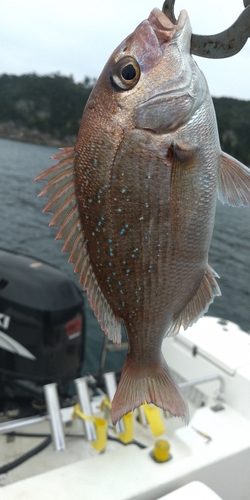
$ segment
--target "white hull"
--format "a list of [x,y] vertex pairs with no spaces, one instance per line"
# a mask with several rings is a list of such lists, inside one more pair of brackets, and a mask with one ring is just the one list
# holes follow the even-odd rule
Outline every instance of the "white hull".
[[[189,426],[185,426],[180,419],[162,417],[164,422],[165,433],[159,437],[166,439],[171,445],[171,460],[164,463],[157,463],[150,457],[156,438],[152,434],[150,427],[144,427],[135,418],[134,425],[134,438],[148,447],[142,450],[134,444],[125,446],[115,441],[108,441],[106,450],[99,455],[86,440],[83,435],[83,424],[79,419],[71,420],[72,409],[63,410],[63,419],[70,421],[65,426],[65,435],[66,449],[62,451],[54,451],[53,443],[39,454],[4,475],[0,475],[1,500],[33,500],[35,495],[36,500],[53,499],[67,500],[71,498],[93,500],[99,498],[103,500],[155,500],[193,481],[201,481],[224,500],[249,500],[250,482],[249,470],[250,454],[250,337],[232,323],[221,324],[217,318],[205,317],[193,327],[181,333],[176,338],[164,339],[163,352],[170,366],[178,376],[180,381],[204,378],[204,382],[186,389],[191,415]],[[41,439],[15,437],[14,442],[6,443],[6,435],[0,435],[0,466],[11,461],[36,445]],[[19,432],[51,433],[49,420],[23,429]],[[102,396],[93,403],[96,409]],[[109,429],[109,434],[115,436],[114,431]],[[76,433],[83,436],[79,438],[73,437]],[[207,377],[216,379],[208,383]],[[225,394],[221,393],[225,387]]]

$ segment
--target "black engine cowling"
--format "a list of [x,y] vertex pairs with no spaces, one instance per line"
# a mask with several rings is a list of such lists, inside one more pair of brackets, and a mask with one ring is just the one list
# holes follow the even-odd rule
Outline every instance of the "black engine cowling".
[[63,383],[80,376],[85,347],[85,319],[83,297],[76,285],[70,278],[54,266],[24,255],[0,249],[0,384],[3,388],[5,384],[11,381],[27,381],[27,385],[31,383],[41,386],[52,382]]

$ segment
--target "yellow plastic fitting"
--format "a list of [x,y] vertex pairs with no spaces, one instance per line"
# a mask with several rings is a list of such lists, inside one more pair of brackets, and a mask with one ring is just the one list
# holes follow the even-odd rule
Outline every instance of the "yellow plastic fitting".
[[155,444],[152,456],[158,462],[162,463],[167,461],[171,458],[170,451],[170,445],[166,440],[162,439],[155,441]]

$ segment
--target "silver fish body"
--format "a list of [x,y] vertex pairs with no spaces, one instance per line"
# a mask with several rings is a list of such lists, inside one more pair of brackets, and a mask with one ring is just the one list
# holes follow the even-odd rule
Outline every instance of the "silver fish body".
[[208,255],[213,229],[217,196],[224,202],[237,206],[249,204],[250,175],[247,168],[221,151],[214,109],[205,78],[190,55],[191,28],[186,12],[182,10],[177,25],[172,24],[162,12],[155,8],[147,20],[142,22],[136,29],[115,51],[107,63],[90,97],[83,115],[75,150],[66,150],[58,157],[59,163],[40,177],[51,181],[41,194],[50,196],[51,200],[46,209],[56,212],[51,224],[60,225],[59,236],[65,239],[64,249],[68,250],[100,324],[109,337],[116,342],[120,342],[120,320],[124,323],[129,343],[129,349],[116,395],[112,404],[112,417],[114,422],[145,401],[153,403],[187,420],[187,408],[161,354],[161,346],[164,335],[176,335],[182,325],[186,329],[205,313],[216,295],[220,295],[215,273],[208,263]]

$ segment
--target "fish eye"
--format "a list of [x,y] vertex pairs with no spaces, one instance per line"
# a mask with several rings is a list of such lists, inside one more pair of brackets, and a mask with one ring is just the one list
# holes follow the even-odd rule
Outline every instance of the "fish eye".
[[133,57],[127,56],[117,62],[114,66],[112,70],[110,78],[112,82],[116,89],[121,90],[129,90],[133,88],[138,82],[140,77],[140,67],[137,61]]

